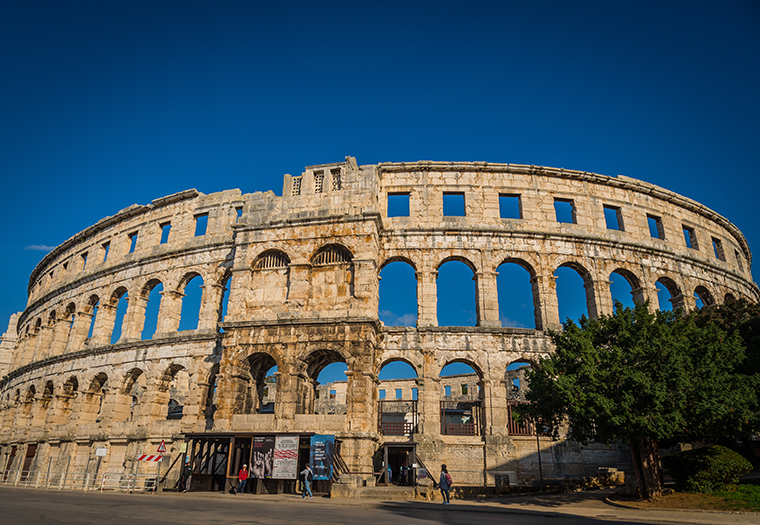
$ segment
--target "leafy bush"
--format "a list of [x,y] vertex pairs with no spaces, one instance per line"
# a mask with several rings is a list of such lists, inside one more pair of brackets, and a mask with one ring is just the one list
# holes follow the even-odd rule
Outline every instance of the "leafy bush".
[[714,445],[683,452],[662,458],[663,464],[665,468],[675,480],[677,489],[688,492],[710,492],[721,489],[729,484],[734,484],[738,482],[738,477],[752,470],[752,464],[739,454],[725,447]]

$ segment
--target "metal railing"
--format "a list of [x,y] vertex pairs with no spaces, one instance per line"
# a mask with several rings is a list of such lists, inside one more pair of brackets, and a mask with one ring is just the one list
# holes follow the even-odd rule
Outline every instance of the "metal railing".
[[7,470],[0,477],[0,485],[19,487],[38,488],[61,490],[102,491],[106,490],[133,493],[155,492],[157,488],[156,478],[155,474],[98,473],[30,471],[20,470]]

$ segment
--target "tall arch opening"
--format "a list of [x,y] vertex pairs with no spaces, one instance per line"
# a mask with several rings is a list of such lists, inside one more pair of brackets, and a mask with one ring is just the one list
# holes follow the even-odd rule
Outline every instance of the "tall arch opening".
[[128,294],[126,288],[120,287],[114,293],[111,298],[110,304],[117,307],[114,318],[114,325],[111,333],[110,344],[115,344],[122,338],[127,310],[128,308]]
[[380,272],[378,316],[386,326],[416,326],[417,316],[417,282],[414,267],[406,261],[393,261],[383,266]]
[[675,282],[671,278],[663,277],[656,281],[655,285],[657,290],[658,304],[660,310],[665,311],[670,311],[682,305],[681,295]]
[[638,279],[632,273],[622,269],[617,269],[610,274],[610,291],[613,304],[620,303],[624,307],[634,308],[637,302],[643,302],[643,296],[640,295],[640,287]]
[[331,350],[317,350],[308,356],[306,366],[307,381],[300,396],[300,406],[304,413],[325,414],[346,414],[348,409],[346,400],[348,385],[346,374],[347,366],[345,360],[338,352]]
[[439,375],[442,392],[440,407],[441,435],[481,435],[483,431],[483,414],[481,397],[482,389],[482,374],[475,367],[473,363],[461,359],[447,363],[442,369]]
[[417,401],[418,397],[417,372],[408,362],[401,360],[393,360],[384,364],[381,368],[378,375],[380,382],[378,386],[378,431],[384,435],[410,436],[417,432],[418,420],[418,412]]
[[476,284],[474,278],[474,272],[471,266],[459,260],[447,260],[438,267],[438,277],[436,282],[437,296],[437,321],[439,326],[476,326],[478,322],[477,307]]
[[239,388],[239,397],[237,413],[248,414],[256,414],[273,413],[275,408],[277,363],[272,356],[266,353],[261,352],[250,355],[243,363],[243,375],[241,384]]
[[588,277],[587,271],[578,265],[574,264],[566,264],[557,268],[554,273],[560,321],[563,322],[568,319],[573,320],[577,325],[582,316],[589,317],[588,298],[586,284]]
[[204,280],[198,273],[188,274],[183,280],[185,284],[182,290],[183,294],[179,327],[179,331],[195,330],[198,328],[203,291]]
[[143,291],[143,297],[147,297],[147,302],[145,306],[145,311],[143,328],[141,334],[141,339],[144,340],[152,339],[156,333],[161,300],[163,291],[163,284],[157,280],[153,280],[148,283]]
[[525,262],[506,261],[497,268],[497,287],[499,310],[499,317],[502,327],[511,327],[535,329],[536,325],[537,298],[534,293],[531,281],[533,274],[532,269]]

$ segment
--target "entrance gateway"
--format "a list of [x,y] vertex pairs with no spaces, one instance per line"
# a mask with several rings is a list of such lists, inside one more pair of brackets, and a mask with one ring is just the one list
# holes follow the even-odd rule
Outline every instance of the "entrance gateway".
[[[328,473],[323,480],[316,476],[312,484],[312,492],[329,494],[333,480],[342,463],[339,455],[340,441],[331,436],[318,436],[315,432],[304,433],[185,433],[186,449],[181,463],[189,466],[189,481],[187,487],[188,491],[210,491],[229,492],[234,491],[238,484],[238,474],[244,465],[248,466],[249,475],[246,492],[261,494],[296,493],[302,491],[302,481],[299,474],[310,460],[314,442],[324,444],[325,438],[335,445],[327,447],[330,452]],[[319,457],[324,456],[325,447],[318,445]]]

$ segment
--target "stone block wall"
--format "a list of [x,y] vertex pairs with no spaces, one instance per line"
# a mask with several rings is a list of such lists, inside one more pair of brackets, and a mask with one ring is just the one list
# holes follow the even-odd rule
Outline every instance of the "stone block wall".
[[[562,265],[576,269],[584,281],[589,316],[612,314],[609,279],[614,271],[630,282],[635,300],[657,305],[657,283],[669,289],[674,307],[695,308],[695,291],[707,305],[735,298],[760,299],[760,292],[751,279],[751,252],[741,232],[722,216],[689,199],[639,180],[543,167],[502,164],[424,162],[360,166],[349,156],[345,162],[306,167],[301,176],[284,175],[282,197],[271,192],[247,194],[232,190],[206,195],[190,190],[124,209],[71,237],[44,257],[29,277],[29,301],[0,339],[0,467],[17,468],[28,446],[38,445],[33,461],[92,468],[89,459],[97,446],[109,448],[98,468],[110,471],[132,468],[136,454],[153,452],[163,438],[174,460],[185,433],[292,432],[335,434],[352,479],[373,483],[373,455],[386,441],[415,440],[419,457],[430,467],[446,462],[460,483],[491,484],[496,473],[511,472],[510,480],[531,484],[536,472],[535,444],[549,459],[545,471],[557,477],[579,475],[600,466],[616,468],[627,461],[618,449],[547,441],[509,433],[509,403],[519,399],[511,382],[520,375],[506,369],[513,362],[535,363],[553,350],[544,330],[560,328],[554,273]],[[442,263],[461,260],[474,272],[477,325],[473,327],[438,326],[436,278]],[[417,279],[417,322],[415,327],[384,326],[378,318],[379,274],[385,265],[399,260],[411,266]],[[530,273],[536,330],[501,327],[496,277],[504,262],[516,262]],[[407,398],[417,388],[418,425],[410,436],[384,436],[378,427],[379,390],[392,400],[398,386]],[[477,403],[480,416],[471,436],[442,434],[441,406],[448,385],[455,400]],[[345,362],[348,369],[331,408],[317,380],[321,371],[332,362]],[[412,365],[416,379],[383,383],[377,378],[383,366],[398,359]],[[163,285],[155,336],[141,339],[150,292]],[[460,378],[440,378],[441,368],[454,361],[469,364],[475,372],[463,398]],[[182,312],[187,282],[199,276],[203,282],[200,312]],[[519,197],[519,217],[501,218],[499,196]],[[388,217],[388,195],[408,199],[409,215]],[[464,216],[445,215],[442,202],[448,193],[464,201]],[[128,302],[119,340],[111,344],[118,302],[126,296]],[[571,223],[557,222],[556,201],[572,205]],[[197,329],[179,331],[182,315],[198,315]],[[620,228],[608,229],[604,207],[615,211]],[[267,388],[266,376],[275,376],[276,389]],[[651,235],[649,221],[657,223],[656,236]]]

